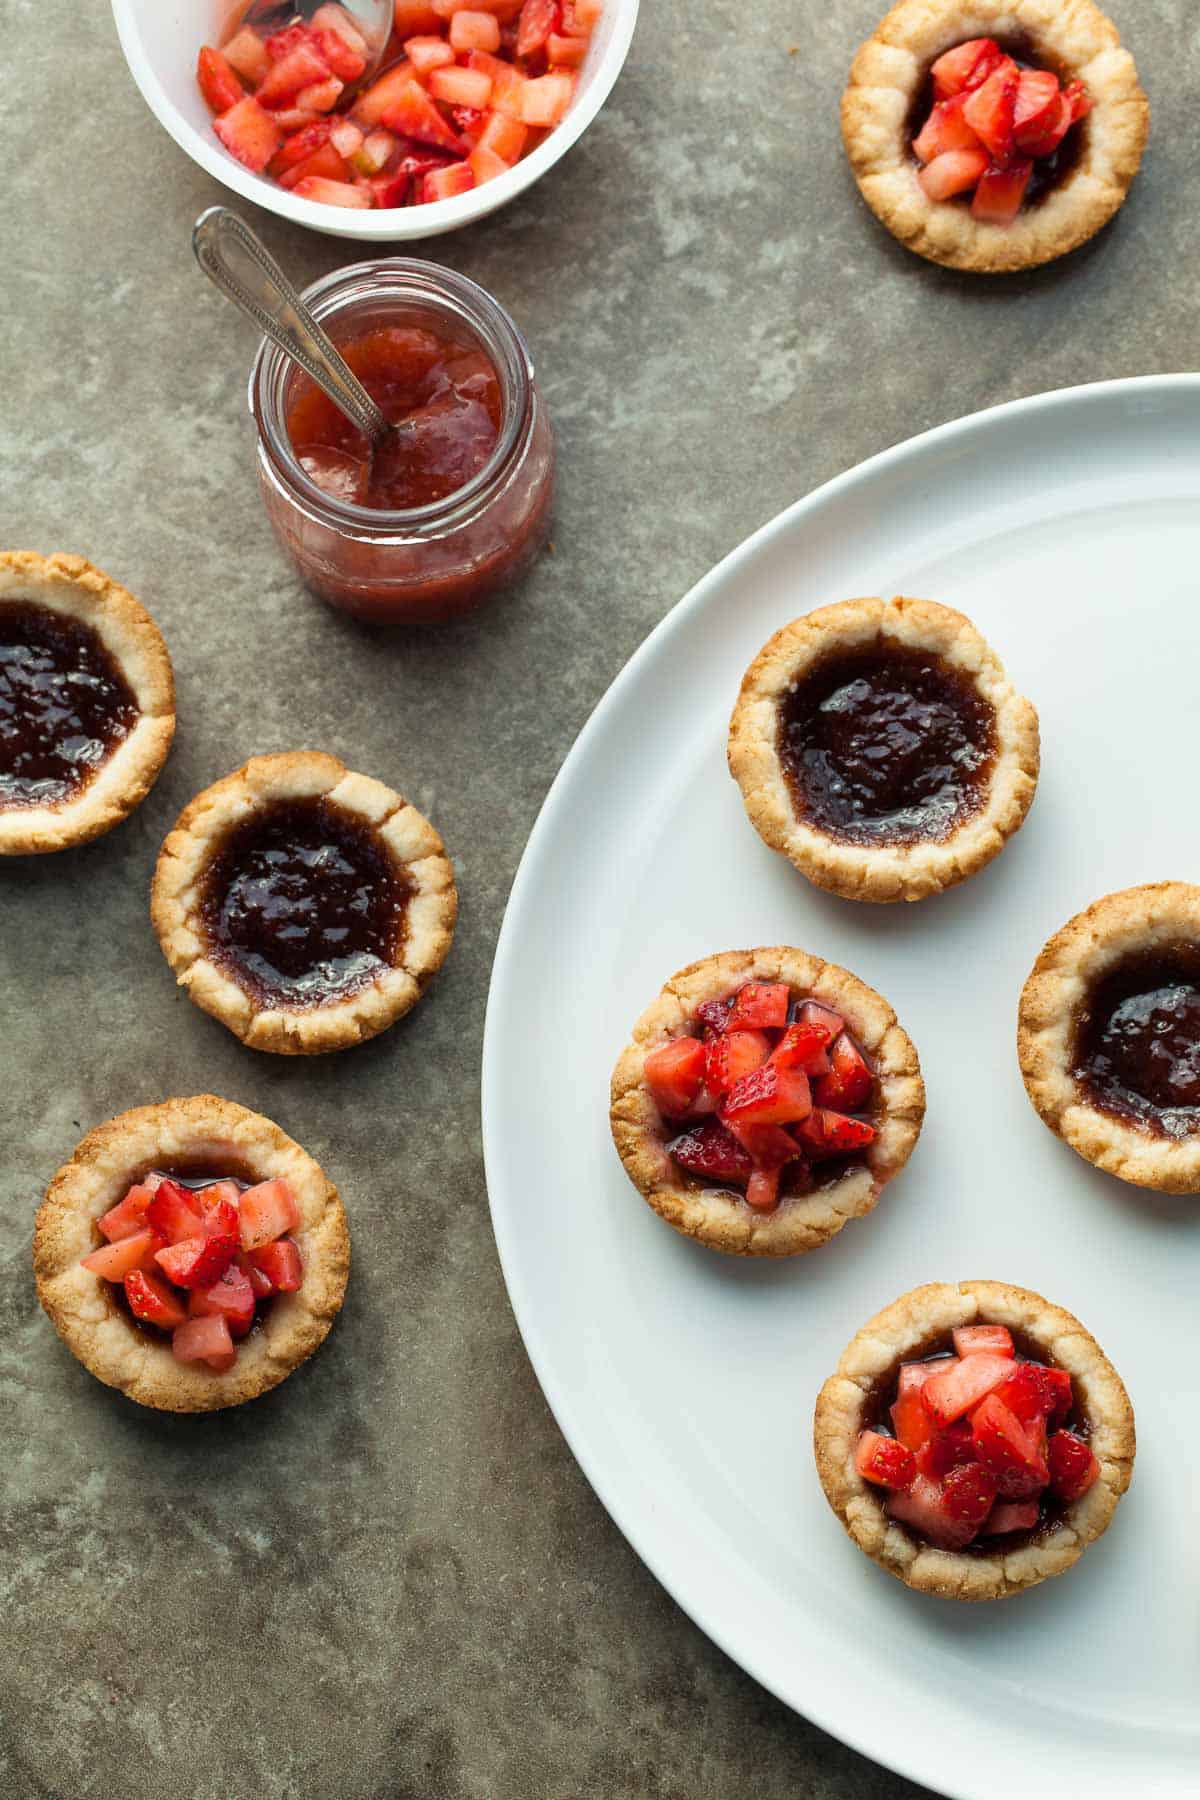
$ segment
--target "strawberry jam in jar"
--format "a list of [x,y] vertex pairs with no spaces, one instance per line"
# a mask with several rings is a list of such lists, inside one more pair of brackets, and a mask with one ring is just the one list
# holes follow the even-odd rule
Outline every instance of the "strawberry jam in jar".
[[508,314],[476,284],[449,269],[411,259],[387,259],[341,269],[308,289],[304,298],[396,431],[372,456],[367,441],[290,358],[264,340],[251,373],[249,400],[257,428],[260,489],[272,528],[306,585],[327,601],[365,620],[384,624],[433,623],[467,614],[526,574],[548,534],[554,475],[554,439],[524,342]]

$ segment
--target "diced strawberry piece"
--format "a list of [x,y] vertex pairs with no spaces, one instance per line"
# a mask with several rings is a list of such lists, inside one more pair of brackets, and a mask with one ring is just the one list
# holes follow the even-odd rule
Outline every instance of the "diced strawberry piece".
[[857,1471],[862,1478],[875,1484],[893,1489],[903,1489],[911,1486],[917,1472],[916,1461],[912,1453],[895,1439],[870,1430],[864,1430],[859,1437],[855,1454],[855,1464]]
[[559,123],[567,112],[574,94],[575,78],[571,72],[556,71],[543,76],[525,81],[521,97],[521,119],[528,125],[535,127],[550,127]]
[[997,1497],[997,1484],[994,1475],[985,1467],[978,1463],[970,1463],[952,1469],[943,1480],[940,1503],[941,1509],[947,1518],[956,1524],[969,1527],[972,1537],[976,1534],[989,1515]]
[[439,32],[442,24],[441,17],[428,0],[395,0],[394,21],[396,34],[402,41],[413,35],[422,35]]
[[[268,1297],[273,1291],[273,1285],[267,1273],[256,1265],[255,1258],[262,1253],[258,1251],[250,1253],[239,1251],[235,1257],[235,1262],[249,1280],[256,1299]],[[264,1249],[271,1247],[263,1245]]]
[[1048,1427],[1052,1429],[1065,1421],[1071,1412],[1074,1401],[1072,1378],[1065,1369],[1037,1366],[1037,1374],[1045,1401],[1045,1413]]
[[268,36],[264,43],[270,61],[275,62],[284,60],[292,51],[301,46],[311,44],[314,40],[314,34],[308,24],[297,18],[291,24]]
[[355,159],[365,140],[363,130],[350,119],[340,118],[332,122],[329,140],[335,150],[346,160]]
[[726,1029],[730,1031],[746,1029],[781,1029],[786,1025],[790,997],[787,985],[782,983],[763,984],[750,982],[736,992]]
[[489,180],[506,173],[513,166],[496,154],[477,143],[466,160],[474,177],[475,185],[480,185]]
[[1022,1502],[997,1501],[982,1529],[982,1534],[987,1536],[1000,1535],[1032,1529],[1038,1524],[1039,1508],[1036,1499]]
[[[468,68],[487,75],[493,84],[490,103],[492,110],[517,121],[521,121],[521,107],[525,78],[513,65],[486,51],[470,51],[467,58]],[[727,1000],[704,1003],[714,1008],[727,1004]],[[704,1011],[700,1007],[698,1015]]]
[[297,197],[320,203],[350,208],[369,209],[372,203],[370,195],[357,186],[340,180],[306,173],[302,178],[296,181],[291,190]]
[[1050,1477],[1043,1453],[1045,1428],[1039,1423],[1027,1427],[1003,1404],[996,1393],[990,1393],[972,1413],[972,1433],[978,1458],[996,1476],[998,1491],[1005,1499],[1027,1500],[1039,1493]]
[[291,103],[301,91],[330,79],[330,69],[312,41],[306,41],[299,44],[274,64],[257,90],[256,98],[263,107],[280,107]]
[[568,26],[573,34],[589,35],[602,15],[604,0],[571,0],[570,6],[564,5],[564,30]]
[[1012,1363],[1007,1359],[982,1353],[952,1362],[947,1369],[929,1380],[923,1390],[924,1400],[936,1424],[945,1427],[973,1408],[1008,1378],[1012,1371]]
[[234,1347],[228,1322],[223,1314],[219,1312],[186,1320],[173,1331],[172,1350],[177,1360],[183,1363],[202,1361],[224,1369],[231,1366]]
[[412,37],[403,47],[414,71],[423,78],[437,68],[455,64],[455,55],[448,42],[440,36]]
[[853,1155],[866,1148],[875,1140],[877,1133],[875,1127],[864,1121],[826,1108],[814,1109],[814,1117],[819,1113],[819,1125],[822,1141],[822,1154],[826,1156]]
[[667,1117],[681,1117],[688,1112],[705,1078],[706,1056],[705,1046],[698,1038],[682,1037],[658,1047],[646,1056],[644,1066],[644,1080],[659,1110]]
[[274,119],[254,97],[248,95],[214,121],[214,131],[225,147],[236,159],[253,172],[261,173],[279,148],[283,135]]
[[817,1002],[809,1000],[802,1003],[797,1010],[797,1024],[814,1029],[818,1029],[824,1033],[824,1047],[831,1045],[846,1029],[846,1023],[843,1017],[831,1008]]
[[917,1453],[918,1467],[921,1473],[935,1480],[942,1480],[952,1469],[978,1460],[970,1423],[964,1417],[943,1430],[935,1428]]
[[430,203],[449,198],[470,190],[474,183],[474,176],[466,162],[449,165],[440,169],[432,171],[422,179],[421,198],[423,203]]
[[197,67],[197,80],[204,98],[211,110],[218,115],[227,111],[245,97],[245,90],[235,71],[221,52],[206,46],[199,51]]
[[288,1292],[297,1290],[303,1282],[303,1267],[299,1249],[293,1239],[285,1237],[276,1240],[249,1253],[249,1259],[254,1268],[270,1282],[270,1292]]
[[1025,1425],[1044,1418],[1051,1425],[1061,1423],[1069,1415],[1073,1402],[1071,1377],[1065,1370],[1050,1368],[1034,1363],[1018,1363],[1003,1386],[997,1390],[998,1397]]
[[726,1182],[745,1184],[753,1171],[752,1159],[745,1149],[718,1120],[703,1123],[668,1144],[669,1154],[687,1171],[701,1177]]
[[704,1081],[710,1092],[717,1096],[724,1095],[744,1076],[763,1065],[770,1055],[770,1040],[759,1031],[731,1030],[727,1035],[713,1039],[705,1047],[705,1066]]
[[154,1258],[174,1286],[188,1288],[206,1286],[220,1279],[236,1253],[237,1241],[233,1236],[188,1238],[157,1251]]
[[366,57],[352,49],[339,33],[331,31],[316,31],[315,36],[315,48],[324,59],[333,75],[344,83],[352,83],[361,77],[366,67]]
[[307,111],[319,114],[328,114],[337,105],[345,85],[335,77],[330,77],[324,81],[303,89],[296,97],[295,104]]
[[328,119],[306,108],[291,106],[275,110],[270,115],[283,135],[293,134],[314,124],[329,123]]
[[558,0],[524,0],[519,17],[516,51],[518,57],[527,58],[545,45],[551,33],[556,30],[560,21]]
[[254,1288],[249,1277],[236,1260],[231,1262],[218,1281],[210,1285],[195,1289],[190,1293],[188,1310],[191,1316],[197,1317],[220,1313],[225,1317],[231,1334],[235,1339],[246,1336],[253,1322],[256,1300]]
[[1032,174],[1033,165],[1031,160],[1017,160],[1002,168],[991,166],[980,180],[976,188],[971,208],[972,216],[979,221],[1007,226],[1016,217]]
[[814,1087],[814,1103],[836,1112],[851,1113],[859,1109],[869,1097],[872,1087],[872,1074],[862,1054],[847,1033],[843,1032],[834,1042],[830,1050],[831,1072],[818,1079]]
[[988,1352],[1011,1359],[1015,1354],[1011,1333],[1006,1327],[994,1325],[980,1325],[956,1328],[953,1332],[953,1340],[955,1351],[959,1357],[982,1352]]
[[1077,79],[1070,82],[1064,90],[1064,97],[1071,105],[1071,123],[1076,122],[1087,116],[1092,109],[1093,102],[1082,81]]
[[496,52],[500,45],[500,27],[496,18],[489,13],[467,10],[455,13],[450,22],[449,41],[455,52],[465,53],[473,49]]
[[124,1289],[130,1309],[136,1318],[170,1330],[183,1323],[186,1318],[184,1308],[163,1279],[140,1269],[134,1269],[124,1277]]
[[128,1191],[123,1199],[98,1219],[97,1224],[102,1235],[111,1242],[125,1238],[145,1229],[149,1204],[153,1196],[151,1188],[144,1184],[134,1184]]
[[263,39],[251,27],[243,27],[222,46],[222,53],[229,65],[247,82],[254,87],[267,75],[271,61]]
[[241,1245],[247,1252],[296,1229],[300,1223],[299,1209],[291,1186],[284,1179],[274,1178],[245,1191],[240,1197]]
[[744,1123],[733,1120],[727,1122],[727,1127],[748,1152],[756,1168],[767,1170],[777,1170],[786,1164],[801,1159],[801,1151],[791,1133],[781,1125]]
[[153,1230],[146,1229],[107,1244],[82,1259],[82,1266],[107,1281],[122,1282],[130,1271],[139,1267],[162,1246],[162,1240]]
[[328,119],[321,119],[291,134],[285,139],[270,165],[270,173],[278,178],[288,170],[303,164],[329,141],[333,123]]
[[979,38],[967,41],[946,52],[933,63],[931,72],[933,80],[935,100],[940,101],[979,86],[1002,59],[1000,48],[991,38]]
[[455,128],[460,134],[465,144],[474,148],[482,131],[486,113],[480,109],[463,106],[451,106],[451,115]]
[[897,1440],[912,1452],[918,1452],[927,1444],[933,1434],[934,1428],[919,1388],[899,1393],[890,1410],[891,1423]]
[[574,68],[580,67],[586,58],[589,42],[588,36],[566,36],[551,32],[546,42],[547,60],[552,70],[557,67]]
[[146,1222],[168,1245],[191,1238],[204,1235],[205,1229],[204,1211],[198,1203],[195,1195],[169,1179],[164,1179],[159,1184],[146,1209]]
[[[389,101],[379,122],[402,135],[458,153],[464,149],[463,145],[420,84],[410,75],[403,86]],[[439,75],[451,72],[434,70],[431,82]]]
[[952,1356],[939,1356],[928,1360],[901,1364],[898,1376],[898,1394],[902,1395],[923,1389],[927,1381],[935,1375],[945,1373],[953,1364],[955,1360]]
[[287,190],[296,191],[304,181],[315,179],[344,185],[349,172],[345,162],[331,142],[328,142],[302,162],[280,174],[278,178],[280,185]]
[[724,1031],[727,1025],[733,1002],[733,995],[727,995],[721,998],[704,1002],[695,1009],[695,1018],[708,1029],[718,1034]]
[[975,1527],[968,1521],[954,1518],[944,1509],[942,1490],[938,1484],[919,1474],[908,1489],[890,1492],[884,1506],[888,1516],[897,1522],[909,1526],[936,1547],[947,1549],[963,1549],[975,1534]]
[[963,115],[968,96],[961,94],[949,100],[935,104],[926,123],[912,144],[914,154],[925,164],[944,153],[963,150],[977,150],[981,147],[979,138],[967,123]]
[[320,7],[312,14],[311,27],[318,35],[323,32],[332,32],[339,36],[346,46],[364,60],[368,53],[368,45],[357,24],[344,7],[331,0]]
[[229,1180],[209,1185],[195,1193],[193,1202],[202,1220],[202,1231],[205,1236],[237,1236],[239,1192],[236,1183]]
[[797,1022],[786,1027],[771,1054],[771,1060],[785,1066],[799,1067],[811,1076],[829,1072],[831,1066],[825,1052],[826,1037],[821,1027]]
[[433,97],[449,105],[464,106],[481,110],[488,106],[492,90],[492,78],[483,72],[469,68],[447,67],[433,70],[429,78],[429,91]]
[[1017,69],[1012,65],[999,67],[967,99],[963,109],[963,121],[973,130],[996,163],[1003,163],[1012,154],[1016,97],[1019,78]]
[[1057,1497],[1068,1502],[1078,1499],[1093,1486],[1100,1473],[1099,1465],[1088,1444],[1071,1432],[1059,1431],[1050,1436],[1047,1454],[1050,1489]]
[[1029,129],[1014,138],[1015,147],[1022,155],[1035,158],[1049,156],[1055,151],[1073,122],[1072,103],[1065,93],[1060,94],[1043,127],[1037,131]]
[[353,157],[354,166],[360,173],[370,175],[376,173],[384,167],[396,146],[397,141],[394,134],[381,129],[368,134]]
[[1060,90],[1058,79],[1052,72],[1038,69],[1020,70],[1015,100],[1013,127],[1016,143],[1019,148],[1026,136],[1036,139],[1056,117]]
[[756,1211],[766,1212],[775,1210],[779,1202],[780,1171],[778,1167],[770,1169],[755,1169],[749,1178],[746,1190],[746,1202]]
[[808,1080],[802,1071],[767,1063],[739,1079],[725,1097],[721,1112],[722,1119],[757,1124],[787,1124],[807,1118],[812,1106]]

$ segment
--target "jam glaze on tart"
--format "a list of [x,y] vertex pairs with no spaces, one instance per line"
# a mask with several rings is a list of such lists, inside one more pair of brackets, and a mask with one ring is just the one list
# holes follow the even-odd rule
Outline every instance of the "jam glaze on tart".
[[155,625],[134,598],[81,558],[0,552],[0,854],[48,852],[86,842],[117,825],[148,792],[165,759],[174,732],[174,690],[169,656]]
[[[1150,114],[1131,55],[1122,48],[1116,28],[1091,0],[1050,7],[1042,0],[979,0],[966,13],[958,0],[899,0],[855,57],[842,103],[842,135],[858,187],[872,210],[899,241],[930,260],[969,271],[996,273],[1033,267],[1073,250],[1101,229],[1119,208],[1139,167]],[[967,133],[955,135],[956,111],[931,116],[931,103],[967,95]],[[993,44],[988,65],[967,66],[976,44]],[[1037,73],[1018,93],[1012,77]],[[970,204],[957,197],[970,189],[976,197]],[[933,169],[942,153],[954,160]]]
[[[349,1271],[349,1240],[342,1202],[318,1165],[271,1121],[229,1101],[205,1095],[134,1109],[89,1132],[51,1183],[34,1227],[34,1269],[40,1302],[75,1356],[99,1379],[143,1405],[176,1412],[208,1411],[240,1403],[278,1384],[321,1344],[341,1306]],[[236,1245],[224,1243],[219,1203],[241,1217]],[[192,1243],[189,1207],[202,1216],[203,1247]],[[137,1251],[143,1238],[154,1238],[130,1269],[118,1273],[117,1263]],[[245,1285],[254,1287],[256,1304],[249,1315],[241,1302]],[[211,1281],[196,1262],[201,1250],[214,1261]],[[235,1342],[224,1346],[222,1315]]]
[[1200,887],[1165,881],[1108,895],[1071,920],[1047,942],[1023,990],[1019,1009],[1018,1054],[1029,1097],[1048,1126],[1094,1165],[1127,1181],[1166,1192],[1200,1192]]
[[859,1547],[907,1585],[932,1594],[975,1600],[1004,1597],[1065,1571],[1108,1525],[1131,1476],[1135,1445],[1133,1414],[1123,1384],[1097,1344],[1073,1316],[1029,1291],[992,1281],[919,1287],[883,1310],[856,1335],[818,1397],[813,1430],[817,1468],[826,1497]]
[[350,1047],[382,1031],[414,1006],[449,951],[458,906],[452,868],[433,826],[397,792],[320,752],[297,752],[256,758],[194,799],[164,844],[153,883],[151,911],[164,953],[190,997],[252,1047],[284,1054],[308,1054]]
[[848,898],[885,902],[919,899],[961,881],[991,860],[1023,822],[1035,791],[1039,762],[1037,716],[1031,704],[1016,693],[994,653],[965,616],[933,602],[899,597],[850,600],[818,609],[786,626],[767,643],[745,675],[730,726],[728,760],[752,823],[769,846],[785,855],[814,883]]
[[924,1089],[914,1048],[884,999],[848,972],[788,946],[713,955],[676,974],[638,1021],[612,1076],[610,1120],[615,1144],[630,1179],[655,1211],[682,1234],[731,1254],[785,1256],[811,1251],[873,1208],[885,1183],[903,1167],[918,1137],[924,1112]]

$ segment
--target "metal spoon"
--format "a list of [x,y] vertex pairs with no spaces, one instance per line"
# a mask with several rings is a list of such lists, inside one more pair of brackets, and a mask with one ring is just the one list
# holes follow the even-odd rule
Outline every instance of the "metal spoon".
[[207,209],[197,220],[192,235],[193,250],[203,271],[274,343],[306,371],[338,409],[367,437],[374,455],[393,428],[252,229],[237,215],[221,205]]
[[[323,0],[249,0],[249,5],[233,5],[222,32],[222,41],[236,28],[248,25],[265,37],[283,29],[298,16],[307,21]],[[367,66],[359,83],[369,82],[378,67],[388,43],[393,21],[393,0],[338,0],[368,46]]]

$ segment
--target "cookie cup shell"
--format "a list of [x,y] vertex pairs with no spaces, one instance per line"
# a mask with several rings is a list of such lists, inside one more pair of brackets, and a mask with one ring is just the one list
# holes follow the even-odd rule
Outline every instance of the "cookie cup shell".
[[[872,1211],[886,1183],[904,1167],[920,1133],[925,1107],[925,1092],[916,1051],[886,1000],[848,971],[793,947],[773,947],[720,953],[700,960],[674,975],[633,1027],[632,1040],[616,1063],[611,1082],[610,1121],[613,1139],[627,1175],[651,1207],[677,1231],[713,1249],[736,1255],[786,1257],[815,1251],[851,1221]],[[874,1066],[879,1099],[876,1140],[838,1180],[809,1194],[785,1197],[773,1213],[756,1212],[738,1191],[703,1186],[686,1178],[665,1147],[677,1128],[668,1127],[643,1080],[646,1055],[674,1038],[687,1035],[697,1007],[749,981],[783,982],[840,1012]]]
[[[966,879],[994,859],[1024,822],[1035,794],[1040,764],[1038,717],[1032,704],[1015,690],[998,658],[969,619],[957,611],[928,600],[900,596],[890,599],[866,596],[827,605],[785,625],[765,645],[746,672],[730,722],[727,759],[752,824],[769,847],[784,855],[815,885],[849,899],[886,903],[920,900]],[[780,707],[798,682],[841,653],[874,646],[885,652],[889,643],[929,651],[969,678],[994,715],[996,752],[981,806],[942,840],[923,839],[908,845],[861,845],[842,841],[809,824],[797,812],[780,753]]]
[[[338,1192],[312,1157],[270,1120],[228,1100],[205,1094],[136,1108],[90,1131],[53,1179],[38,1214],[34,1233],[33,1260],[38,1299],[73,1354],[95,1377],[144,1406],[177,1413],[207,1412],[243,1403],[278,1385],[321,1345],[342,1305],[349,1272],[350,1246],[345,1213]],[[272,1296],[262,1309],[258,1326],[238,1344],[237,1362],[225,1373],[175,1360],[168,1335],[137,1325],[116,1296],[116,1287],[81,1266],[81,1259],[101,1244],[95,1221],[120,1200],[136,1179],[155,1167],[182,1167],[199,1159],[219,1172],[222,1158],[257,1182],[280,1177],[292,1186],[302,1221],[294,1234],[303,1262],[303,1282],[297,1292]]]
[[1200,1193],[1200,1130],[1179,1140],[1142,1130],[1099,1109],[1082,1093],[1072,1073],[1076,1020],[1091,985],[1129,955],[1164,950],[1182,941],[1200,945],[1200,886],[1168,881],[1109,893],[1067,922],[1045,945],[1022,991],[1018,1014],[1018,1057],[1028,1096],[1044,1122],[1077,1153],[1098,1168],[1131,1184],[1171,1194]]
[[0,552],[0,613],[11,604],[31,604],[91,628],[120,670],[133,695],[140,715],[126,736],[105,759],[79,794],[57,805],[6,807],[0,802],[0,855],[48,854],[78,846],[98,838],[124,821],[146,796],[160,774],[173,740],[176,722],[174,677],[168,651],[156,623],[132,594],[82,557],[59,552],[45,558],[32,551]]
[[[382,1032],[414,1007],[448,955],[458,912],[454,871],[439,834],[415,807],[385,783],[349,770],[338,758],[319,751],[297,751],[257,757],[201,793],[187,806],[163,845],[152,884],[151,915],[163,952],[188,996],[252,1049],[288,1055],[308,1055],[350,1048]],[[376,835],[380,848],[395,864],[411,890],[406,905],[406,934],[398,963],[352,994],[306,1007],[291,1007],[260,997],[232,977],[211,954],[200,913],[205,876],[230,832],[256,813],[281,803],[322,798],[345,810]]]
[[[817,1399],[814,1422],[814,1450],[819,1478],[828,1502],[854,1542],[886,1571],[920,1592],[959,1600],[1000,1600],[1066,1571],[1107,1528],[1131,1478],[1136,1446],[1133,1412],[1121,1379],[1090,1333],[1070,1313],[1030,1291],[999,1282],[969,1281],[958,1284],[935,1283],[913,1289],[875,1316],[852,1339]],[[855,1468],[856,1441],[867,1422],[873,1391],[902,1363],[961,1326],[977,1323],[1004,1324],[1038,1345],[1047,1359],[1070,1373],[1101,1472],[1096,1482],[1046,1533],[1003,1553],[948,1551],[931,1546],[886,1515],[883,1490],[863,1480]]]
[[[1110,19],[1090,0],[975,0],[965,9],[959,0],[899,0],[856,54],[841,105],[842,136],[855,178],[866,203],[896,239],[926,259],[961,270],[994,274],[1034,267],[1072,251],[1099,231],[1121,207],[1139,166],[1149,127],[1149,108],[1133,60]],[[1018,34],[1031,41],[1033,58],[1085,84],[1094,106],[1085,120],[1070,129],[1084,134],[1076,163],[1046,195],[1005,226],[978,221],[965,201],[932,202],[920,184],[910,139],[911,113],[929,66],[945,51],[973,37],[1012,38]]]

